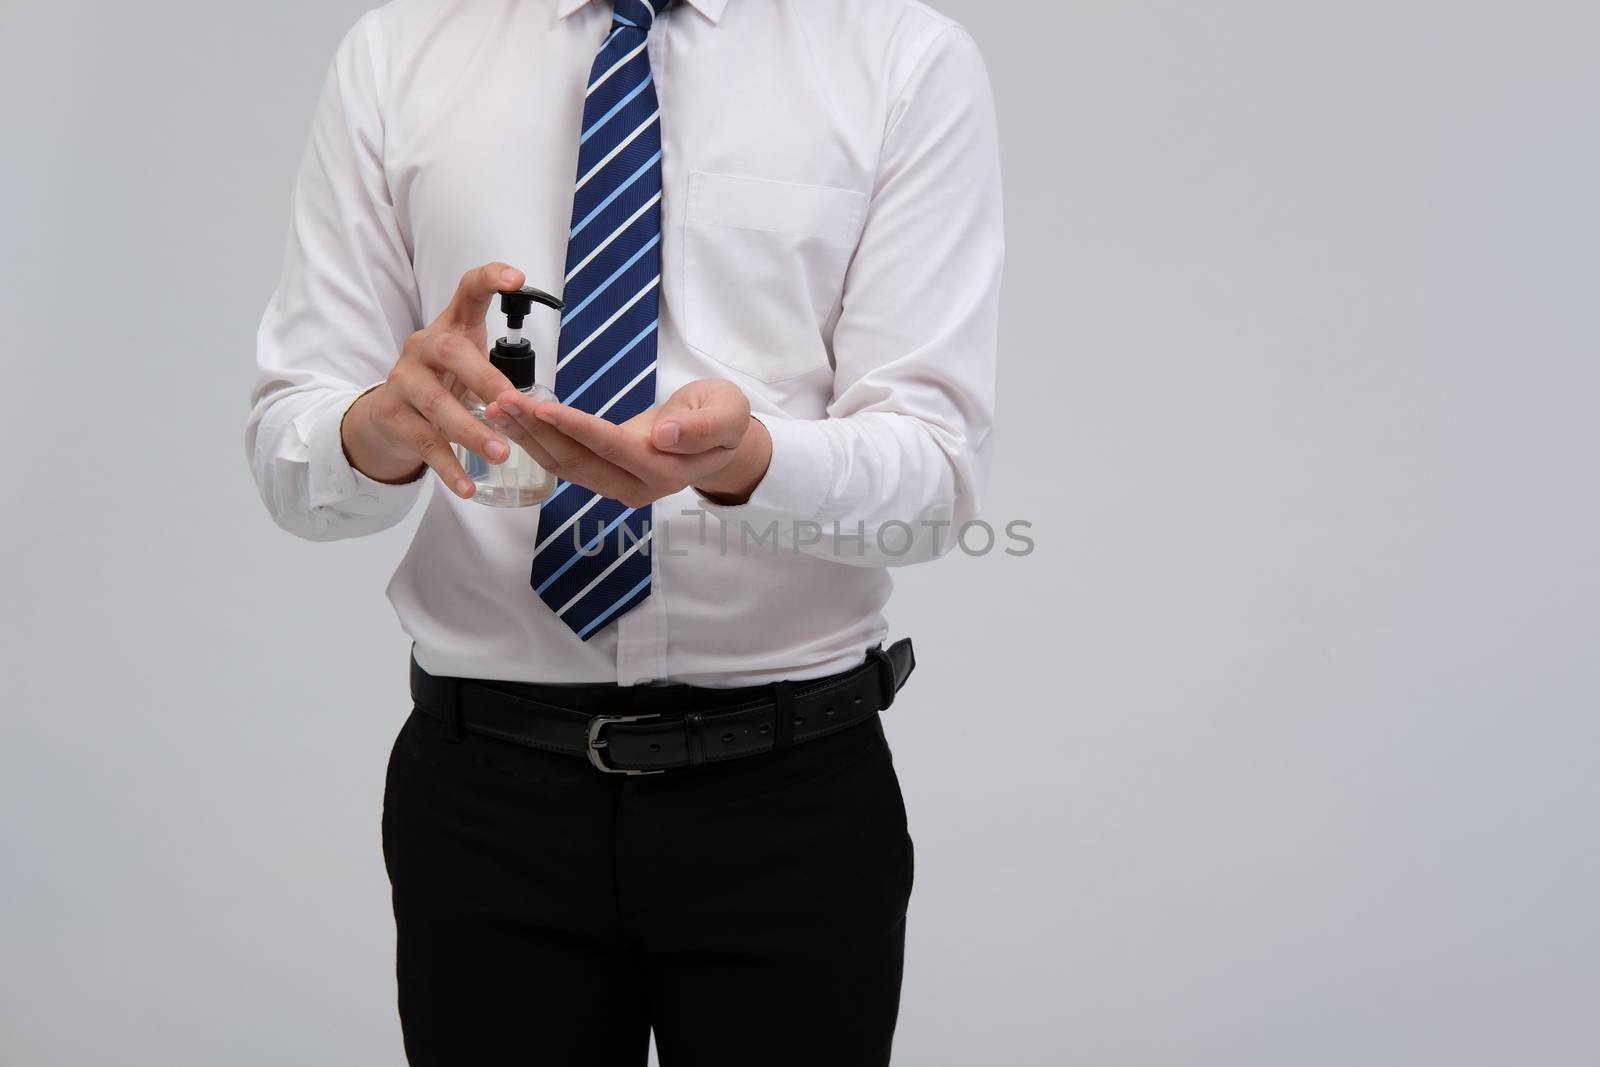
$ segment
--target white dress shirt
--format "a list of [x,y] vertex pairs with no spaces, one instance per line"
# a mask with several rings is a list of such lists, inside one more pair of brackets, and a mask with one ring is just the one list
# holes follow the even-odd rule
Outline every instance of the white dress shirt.
[[[737,382],[773,438],[770,470],[745,505],[716,506],[690,489],[654,503],[651,596],[584,643],[556,618],[528,584],[539,508],[498,509],[433,490],[417,532],[386,591],[421,665],[432,673],[526,681],[743,685],[843,671],[885,636],[891,567],[941,556],[976,513],[990,450],[1003,235],[996,125],[987,74],[975,43],[959,25],[912,0],[686,0],[659,17],[647,43],[661,110],[663,197],[658,399],[699,377]],[[440,313],[467,269],[498,259],[525,270],[528,285],[561,291],[585,85],[612,12],[607,0],[398,0],[363,16],[337,49],[293,190],[290,233],[279,283],[261,322],[246,448],[265,505],[281,527],[315,541],[367,535],[399,523],[435,476],[389,486],[353,470],[342,451],[339,421],[356,396],[387,377],[406,338]],[[526,322],[542,383],[554,383],[559,316],[537,308]],[[491,339],[505,332],[497,304],[488,318]],[[779,539],[756,540],[774,522]]]

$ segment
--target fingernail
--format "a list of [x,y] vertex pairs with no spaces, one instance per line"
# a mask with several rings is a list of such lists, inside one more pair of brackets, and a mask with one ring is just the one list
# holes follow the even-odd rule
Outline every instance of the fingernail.
[[466,479],[461,479],[456,484],[456,490],[458,494],[464,497],[470,496],[473,490],[473,486],[472,482]]
[[505,432],[511,428],[511,424],[508,418],[498,416],[489,420],[490,425],[496,429]]
[[500,276],[502,283],[508,286],[514,286],[517,281],[517,274],[513,269],[503,269]]
[[680,436],[680,428],[679,424],[671,422],[661,424],[658,428],[658,438],[663,446],[670,447],[677,444]]
[[485,450],[489,458],[497,462],[504,460],[509,453],[509,450],[505,443],[497,440],[488,443]]

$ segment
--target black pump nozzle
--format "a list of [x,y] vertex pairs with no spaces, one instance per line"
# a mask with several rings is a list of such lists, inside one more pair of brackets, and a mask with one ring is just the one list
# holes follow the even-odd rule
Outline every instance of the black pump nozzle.
[[561,299],[533,287],[526,287],[517,291],[501,291],[501,308],[508,321],[508,336],[498,340],[490,353],[491,364],[504,373],[515,388],[525,390],[534,384],[534,352],[529,342],[521,337],[522,326],[534,302],[540,303],[558,311],[566,306]]
[[555,310],[564,310],[565,303],[559,298],[532,287],[525,287],[519,290],[501,292],[501,310],[507,317],[509,329],[518,330],[522,328],[525,316],[529,313],[534,302],[543,304]]

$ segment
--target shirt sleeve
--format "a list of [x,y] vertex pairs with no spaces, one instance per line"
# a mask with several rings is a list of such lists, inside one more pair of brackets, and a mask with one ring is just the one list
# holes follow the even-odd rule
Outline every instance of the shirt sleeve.
[[762,531],[776,524],[779,541],[807,554],[862,566],[904,565],[944,555],[956,544],[956,531],[976,518],[990,463],[997,348],[998,300],[1004,253],[998,135],[990,82],[976,42],[954,25],[942,29],[916,62],[889,116],[880,166],[862,234],[846,278],[841,314],[834,333],[835,387],[824,420],[759,413],[772,438],[771,467],[746,503],[720,506],[702,497],[703,506],[726,522],[745,522]]
[[399,523],[419,497],[427,472],[407,484],[381,484],[352,467],[344,453],[340,423],[358,395],[385,380],[409,334],[421,327],[418,295],[410,258],[389,192],[382,162],[383,125],[378,88],[383,57],[377,12],[369,12],[350,30],[338,48],[317,103],[308,142],[291,194],[289,234],[279,280],[258,327],[252,406],[245,428],[246,451],[261,497],[275,522],[294,534],[312,540],[331,540],[372,534]]

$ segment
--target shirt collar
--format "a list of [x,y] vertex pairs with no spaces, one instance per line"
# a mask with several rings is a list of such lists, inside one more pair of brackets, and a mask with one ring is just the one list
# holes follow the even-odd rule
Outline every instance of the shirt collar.
[[[679,0],[680,3],[687,3],[699,10],[701,14],[714,24],[719,22],[727,0]],[[559,0],[558,13],[559,18],[565,18],[592,1],[590,0]]]

